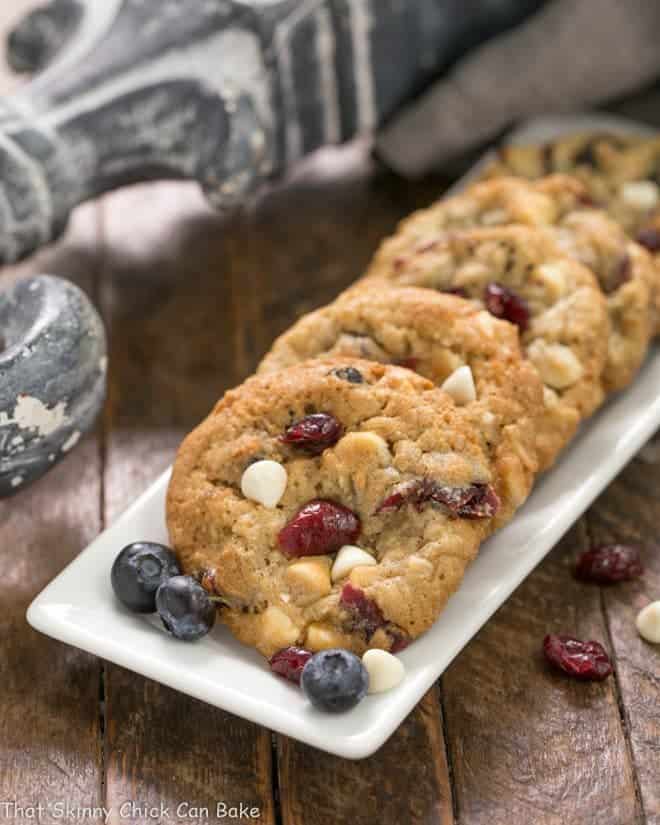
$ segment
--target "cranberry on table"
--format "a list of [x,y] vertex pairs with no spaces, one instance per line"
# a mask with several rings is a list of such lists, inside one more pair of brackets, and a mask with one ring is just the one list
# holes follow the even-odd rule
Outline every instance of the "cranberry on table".
[[506,320],[518,326],[522,333],[529,327],[530,312],[526,301],[514,291],[503,285],[496,282],[491,282],[486,286],[483,299],[486,307],[490,313],[496,317]]
[[281,438],[283,443],[303,450],[312,455],[320,455],[326,448],[335,444],[341,437],[343,433],[343,428],[341,424],[331,413],[314,413],[306,416],[290,425]]
[[617,544],[594,546],[579,555],[575,568],[575,577],[581,580],[602,584],[608,584],[631,580],[640,576],[643,572],[639,549],[631,545]]
[[568,675],[576,679],[586,681],[601,681],[611,674],[613,669],[609,657],[600,643],[595,641],[583,641],[567,635],[547,634],[543,642],[543,652],[548,662]]
[[313,656],[312,652],[302,648],[291,646],[278,651],[270,658],[269,663],[272,671],[277,674],[296,684],[300,684],[300,681],[303,669],[308,660]]
[[345,507],[329,500],[315,499],[303,506],[278,533],[278,543],[283,553],[290,558],[311,555],[323,555],[336,552],[344,545],[354,543],[361,532],[361,523],[357,514]]

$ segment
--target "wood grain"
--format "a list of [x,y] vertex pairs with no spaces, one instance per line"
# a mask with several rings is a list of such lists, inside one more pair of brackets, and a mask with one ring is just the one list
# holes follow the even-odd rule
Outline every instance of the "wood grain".
[[357,825],[372,825],[376,823],[453,823],[451,791],[444,746],[438,691],[434,686],[386,744],[372,757],[356,762],[333,757],[284,737],[279,738],[279,781],[283,825],[334,825],[338,823],[353,823]]
[[[225,387],[240,380],[233,343],[243,320],[231,294],[235,287],[225,259],[222,222],[208,211],[195,187],[164,185],[127,190],[104,200],[103,306],[110,336],[110,401],[105,422],[105,519],[112,520],[172,460],[175,447],[183,436],[207,411]],[[260,810],[256,823],[274,823],[270,732],[108,663],[105,668],[106,735],[105,748],[105,805],[113,810],[113,823],[121,823],[122,804],[131,800],[166,809],[158,817],[158,823],[233,821],[228,817],[216,818],[216,803],[247,804]],[[154,822],[142,809],[130,818],[132,825]],[[181,815],[181,803],[199,809],[196,814]]]
[[[36,485],[0,503],[0,640],[0,802],[14,801],[23,806],[67,802],[74,806],[100,805],[101,774],[100,767],[101,733],[98,702],[100,669],[98,659],[39,634],[28,626],[24,613],[32,599],[99,531],[100,471],[97,435],[86,437],[72,454]],[[57,249],[43,253],[25,265],[1,272],[3,286],[11,280],[46,271],[68,277],[92,294],[94,287],[93,251],[97,241],[97,215],[94,206],[78,211],[69,232]],[[59,822],[56,807],[41,814],[41,823]],[[21,820],[0,806],[0,822]]]
[[660,546],[658,534],[658,502],[660,498],[660,441],[655,441],[646,446],[635,461],[631,462],[591,509],[588,515],[589,534],[593,543],[626,542],[638,543],[643,549],[645,572],[643,577],[636,581],[602,589],[600,595],[608,627],[609,643],[615,655],[616,675],[620,707],[629,737],[642,809],[649,825],[660,824],[660,649],[642,640],[636,631],[635,618],[638,610],[650,601],[660,599]]
[[454,789],[459,823],[502,825],[513,822],[532,822],[547,825],[595,825],[604,821],[611,825],[632,825],[643,821],[636,794],[634,772],[618,707],[615,679],[599,683],[579,683],[551,670],[542,658],[541,645],[545,633],[564,633],[586,639],[597,639],[609,648],[599,589],[576,582],[571,574],[574,557],[588,542],[585,525],[582,520],[518,589],[449,668],[442,680],[449,749],[454,775]]

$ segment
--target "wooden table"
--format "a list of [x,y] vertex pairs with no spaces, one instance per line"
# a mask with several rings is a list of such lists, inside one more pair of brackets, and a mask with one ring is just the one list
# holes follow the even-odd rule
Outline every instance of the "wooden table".
[[[167,466],[182,435],[199,420],[223,391],[250,373],[274,336],[305,311],[328,301],[362,271],[378,241],[407,212],[438,194],[445,182],[431,179],[414,187],[372,167],[359,148],[324,153],[244,215],[224,220],[211,213],[194,185],[159,184],[124,190],[78,210],[63,241],[20,266],[2,271],[3,282],[44,270],[70,277],[88,291],[103,312],[110,338],[110,395],[98,429],[43,481],[0,506],[0,822],[32,821],[1,803],[42,804],[41,823],[81,820],[81,813],[63,821],[58,805],[111,807],[111,823],[236,822],[231,816],[216,816],[217,805],[259,807],[255,822],[288,825],[502,825],[515,822],[551,825],[660,823],[660,652],[638,638],[633,617],[646,597],[660,597],[660,555],[655,548],[660,518],[660,441],[640,454],[470,644],[392,738],[374,757],[357,763],[331,757],[37,634],[26,625],[25,609],[35,594]],[[574,555],[593,541],[636,540],[647,546],[644,580],[605,590],[576,583],[569,573]],[[601,684],[578,684],[549,672],[540,657],[540,641],[548,630],[602,640],[613,656],[617,676]],[[0,10],[0,30],[31,0]],[[0,93],[15,81],[0,76]]]

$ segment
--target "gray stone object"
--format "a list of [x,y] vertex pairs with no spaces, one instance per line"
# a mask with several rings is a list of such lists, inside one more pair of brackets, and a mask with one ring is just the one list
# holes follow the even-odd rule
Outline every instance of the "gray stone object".
[[[75,205],[125,184],[156,179],[192,179],[198,181],[214,206],[231,207],[315,149],[373,130],[467,50],[525,18],[544,0],[55,0],[31,13],[8,38],[9,60],[18,71],[44,70],[15,95],[0,102],[0,263],[16,261],[60,236]],[[98,318],[82,295],[66,283],[42,279],[19,286],[0,297],[0,331],[9,347],[0,353],[0,496],[14,492],[39,476],[67,451],[90,425],[102,397],[103,336]]]
[[107,362],[105,334],[101,319],[85,294],[72,283],[45,274],[20,281],[0,295],[0,328],[3,338],[0,354],[0,497],[12,495],[41,476],[71,450],[92,426],[104,400]]

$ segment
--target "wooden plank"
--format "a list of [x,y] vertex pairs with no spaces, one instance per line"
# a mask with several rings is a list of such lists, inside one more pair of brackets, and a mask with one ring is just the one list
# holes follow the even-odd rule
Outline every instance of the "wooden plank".
[[[111,521],[170,462],[182,435],[199,421],[226,386],[239,381],[233,343],[243,320],[239,312],[233,313],[231,270],[226,267],[222,222],[208,211],[195,187],[164,184],[123,191],[105,199],[105,255],[103,299],[111,341],[110,367],[111,397],[106,425],[105,515]],[[128,799],[167,810],[156,818],[159,823],[236,821],[229,816],[216,818],[216,803],[247,804],[261,810],[256,823],[274,823],[270,732],[110,664],[105,670],[106,728],[106,806],[113,808],[114,823],[121,823],[122,804]],[[129,811],[132,825],[154,822],[146,810]],[[180,804],[195,806],[200,811],[183,816]]]
[[614,657],[620,704],[636,770],[639,794],[647,823],[660,823],[660,649],[642,640],[636,631],[635,618],[638,610],[650,601],[660,599],[660,556],[658,540],[658,524],[660,516],[660,443],[656,435],[656,440],[645,447],[637,459],[630,464],[588,513],[589,534],[593,543],[628,542],[640,543],[644,549],[645,574],[640,580],[602,589],[601,595]]
[[532,822],[536,825],[587,825],[606,822],[610,825],[631,825],[642,821],[636,793],[634,774],[618,710],[616,685],[613,677],[602,683],[579,683],[551,670],[542,658],[541,645],[545,633],[558,632],[601,641],[609,647],[598,589],[576,582],[570,573],[575,554],[587,544],[585,521],[581,521],[512,596],[456,660],[442,679],[449,750],[452,761],[458,822],[479,825]]
[[[38,819],[43,823],[62,821],[57,805],[61,803],[79,806],[101,805],[101,731],[98,702],[100,673],[97,659],[32,631],[25,620],[25,612],[32,598],[97,534],[100,526],[100,470],[98,438],[93,434],[85,438],[68,457],[35,485],[0,503],[0,599],[0,682],[1,686],[0,741],[0,803],[13,801],[22,806],[52,804]],[[78,210],[63,243],[23,265],[0,271],[0,287],[18,278],[45,271],[69,277],[90,293],[94,287],[93,251],[98,236],[95,207]],[[16,811],[0,806],[0,822],[27,821]]]
[[340,822],[355,825],[373,825],[379,823],[453,823],[451,792],[444,748],[438,689],[434,687],[386,744],[373,756],[358,762],[353,762],[326,754],[285,737],[279,737],[279,783],[283,825],[335,825]]
[[[413,187],[385,174],[374,175],[361,146],[340,150],[328,150],[310,161],[287,186],[271,192],[243,225],[240,251],[234,256],[238,282],[250,284],[250,317],[253,323],[255,356],[269,348],[273,338],[304,312],[330,301],[362,272],[378,243],[407,211],[429,200],[440,188],[437,180]],[[328,825],[350,822],[356,825],[377,823],[453,823],[450,777],[446,760],[438,689],[434,687],[382,750],[367,760],[353,762],[329,756],[284,737],[277,737],[281,805],[283,825]]]

